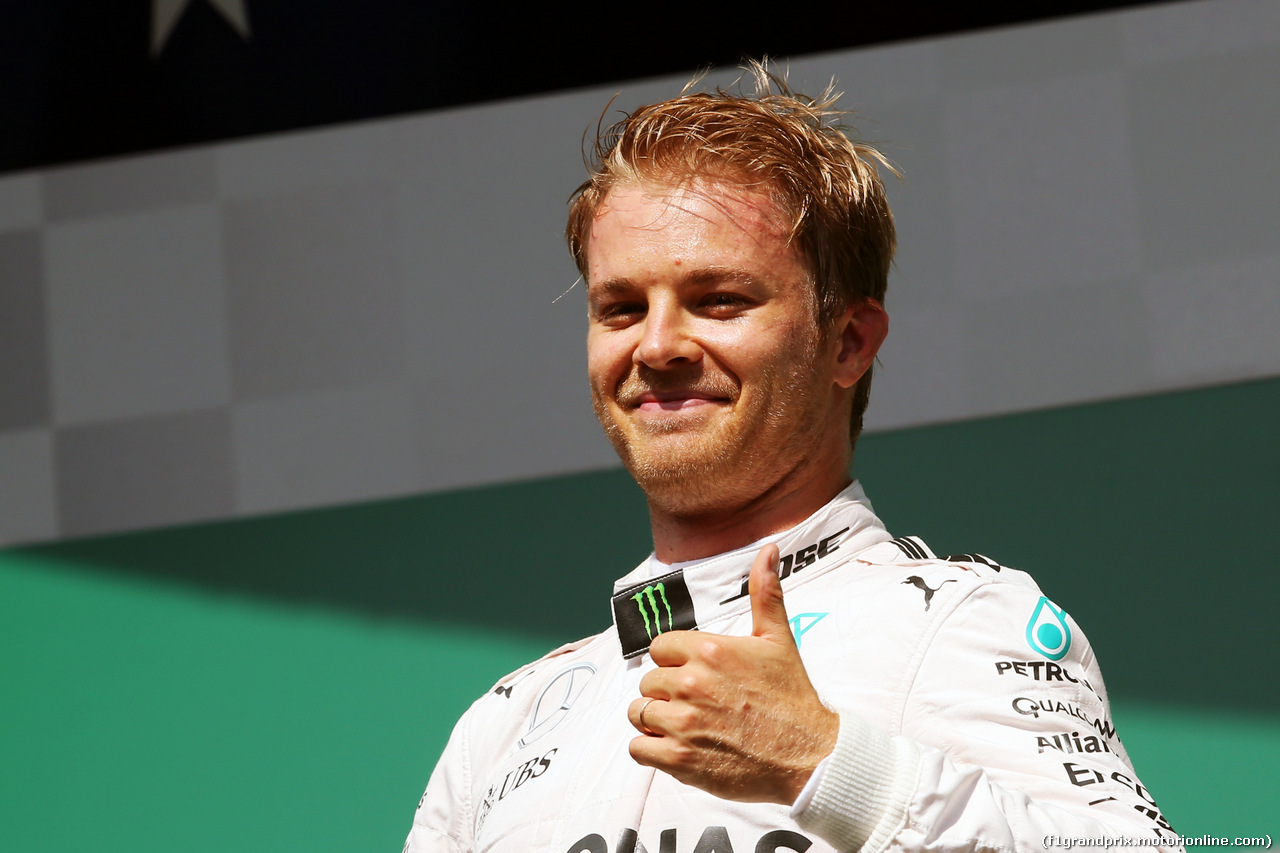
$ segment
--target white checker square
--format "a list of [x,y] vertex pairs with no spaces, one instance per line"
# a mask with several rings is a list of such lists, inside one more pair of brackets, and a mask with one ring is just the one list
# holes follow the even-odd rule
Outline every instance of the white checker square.
[[[560,363],[567,353],[581,364],[586,332],[584,290],[581,285],[556,302],[578,276],[563,239],[569,193],[586,177],[578,151],[582,109],[572,98],[557,98],[548,103],[527,102],[471,111],[465,122],[436,122],[429,138],[423,126],[406,143],[405,160],[429,146],[432,158],[416,162],[398,188],[399,254],[405,286],[405,324],[410,371],[415,377],[466,376],[479,388],[503,374],[513,359],[524,361],[543,382],[554,381],[554,373],[536,368]],[[529,138],[558,141],[548,150],[532,150],[505,130],[512,126],[526,127]],[[490,192],[477,192],[476,175],[485,175]]]
[[0,545],[10,545],[52,538],[57,534],[56,490],[54,473],[52,432],[47,429],[0,432]]
[[349,387],[310,394],[235,404],[233,414],[236,478],[236,509],[241,514],[338,504],[408,494],[417,486],[412,403],[407,389],[396,383],[383,383]]
[[218,213],[215,205],[199,205],[49,226],[46,230],[46,266],[54,422],[63,425],[188,410],[225,404],[231,395]]
[[265,399],[396,378],[403,371],[403,305],[397,247],[394,192],[389,185],[373,183],[313,188],[309,191],[226,201],[222,206],[233,387],[236,400]]
[[506,370],[481,377],[472,375],[440,376],[415,388],[415,416],[421,488],[431,491],[617,467],[617,457],[592,414],[585,368],[565,363],[544,376],[530,366],[513,362]]
[[[578,151],[581,129],[608,100],[577,95],[468,111],[466,119],[418,125],[403,154],[411,176],[400,183],[401,255],[406,292],[405,322],[414,384],[421,487],[439,489],[612,466],[618,464],[591,413],[585,369],[585,290],[581,283],[566,293],[578,276],[563,239],[567,197],[585,176]],[[514,125],[524,128],[546,148],[535,152],[503,129]],[[476,193],[474,176],[483,173],[499,193]]]

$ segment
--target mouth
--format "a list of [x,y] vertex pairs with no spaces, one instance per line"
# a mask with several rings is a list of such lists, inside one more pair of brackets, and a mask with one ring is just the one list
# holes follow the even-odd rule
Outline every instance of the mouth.
[[653,414],[667,412],[675,412],[692,411],[703,407],[730,402],[729,398],[712,392],[693,389],[676,389],[657,391],[645,391],[626,403],[627,407],[644,413]]

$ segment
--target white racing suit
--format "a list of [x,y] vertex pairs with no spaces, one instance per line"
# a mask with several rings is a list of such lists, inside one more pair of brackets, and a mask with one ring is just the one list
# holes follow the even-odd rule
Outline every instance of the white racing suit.
[[1025,575],[974,554],[938,559],[917,538],[892,539],[854,484],[799,526],[776,538],[786,607],[806,670],[824,702],[840,714],[839,745],[795,807],[725,801],[631,760],[627,743],[638,734],[626,717],[642,675],[654,666],[646,653],[650,635],[679,628],[747,636],[753,627],[745,581],[758,545],[696,562],[655,577],[648,561],[615,585],[613,628],[601,634],[563,647],[504,678],[461,717],[418,807],[405,851],[509,851],[516,853],[749,853],[843,851],[1044,850],[1063,838],[1106,838],[1146,845],[1174,834],[1138,779],[1114,730],[1098,664],[1083,631]]

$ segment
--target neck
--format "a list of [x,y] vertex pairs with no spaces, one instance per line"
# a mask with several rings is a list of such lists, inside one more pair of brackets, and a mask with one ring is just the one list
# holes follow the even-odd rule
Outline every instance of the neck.
[[798,483],[785,480],[749,499],[729,502],[710,509],[683,512],[664,509],[651,499],[649,503],[655,555],[664,564],[705,558],[737,549],[763,538],[795,527],[826,504],[852,482],[844,466],[832,468]]

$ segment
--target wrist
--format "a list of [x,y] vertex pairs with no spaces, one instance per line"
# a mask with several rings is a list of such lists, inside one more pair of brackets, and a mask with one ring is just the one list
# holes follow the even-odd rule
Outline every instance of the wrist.
[[820,713],[816,715],[808,730],[810,735],[805,745],[805,754],[797,772],[792,775],[780,801],[784,805],[794,805],[810,786],[811,781],[820,766],[834,751],[838,741],[840,729],[840,718],[837,713],[823,706]]

